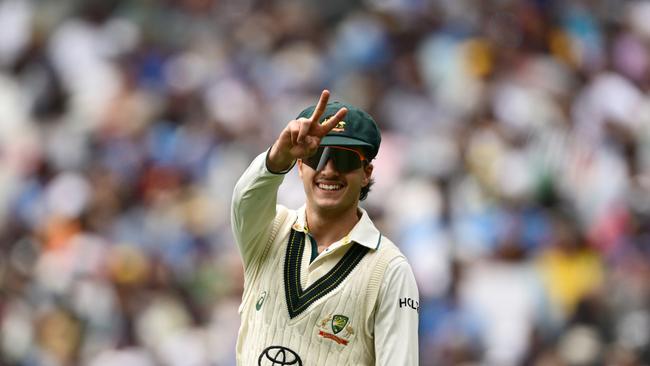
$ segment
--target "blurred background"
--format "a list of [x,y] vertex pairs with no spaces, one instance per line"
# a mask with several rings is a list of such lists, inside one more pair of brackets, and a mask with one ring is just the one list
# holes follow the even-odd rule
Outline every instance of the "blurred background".
[[[229,208],[233,185],[251,160],[268,147],[287,122],[316,100],[323,87],[332,90],[333,98],[358,105],[371,113],[383,129],[383,144],[375,168],[376,185],[364,203],[379,228],[402,248],[412,265],[421,291],[420,365],[650,366],[650,1],[586,0],[329,0],[0,0],[0,365],[116,365],[233,365],[243,275],[229,225]],[[278,201],[296,209],[304,198],[299,180],[293,172],[286,177]]]

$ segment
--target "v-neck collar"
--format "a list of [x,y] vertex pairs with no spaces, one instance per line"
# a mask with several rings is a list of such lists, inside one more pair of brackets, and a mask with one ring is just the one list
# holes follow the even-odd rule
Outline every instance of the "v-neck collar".
[[363,258],[370,248],[354,243],[350,247],[336,265],[328,272],[305,289],[303,289],[300,281],[301,277],[301,266],[304,250],[305,233],[301,231],[292,230],[287,244],[284,267],[284,282],[286,302],[290,318],[295,318],[316,301],[325,296],[341,284]]
[[[357,207],[361,215],[359,220],[349,233],[345,237],[341,239],[343,246],[353,242],[354,242],[374,250],[378,249],[381,243],[382,236],[378,229],[375,227],[368,214],[362,207]],[[306,206],[304,205],[297,210],[297,217],[292,227],[293,230],[303,232],[308,232],[306,216]]]

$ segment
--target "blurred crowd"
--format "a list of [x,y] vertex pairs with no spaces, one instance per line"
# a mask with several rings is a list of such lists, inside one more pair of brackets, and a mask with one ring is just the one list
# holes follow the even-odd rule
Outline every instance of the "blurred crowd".
[[[382,231],[401,247],[413,266],[421,293],[420,365],[650,366],[650,1],[586,0],[301,0],[0,0],[0,364],[21,366],[120,365],[233,365],[243,274],[230,229],[229,208],[233,185],[253,157],[268,148],[284,125],[328,87],[335,98],[366,108],[380,124],[384,140],[375,167],[376,183],[364,205]],[[298,177],[290,172],[281,188],[279,202],[296,209],[304,198]]]

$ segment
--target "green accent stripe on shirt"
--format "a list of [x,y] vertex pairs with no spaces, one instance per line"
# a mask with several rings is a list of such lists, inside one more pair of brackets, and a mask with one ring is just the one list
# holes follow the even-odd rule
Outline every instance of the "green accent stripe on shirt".
[[309,234],[307,234],[310,240],[311,244],[311,251],[310,264],[315,260],[319,253],[318,252],[318,247],[317,242],[313,236]]

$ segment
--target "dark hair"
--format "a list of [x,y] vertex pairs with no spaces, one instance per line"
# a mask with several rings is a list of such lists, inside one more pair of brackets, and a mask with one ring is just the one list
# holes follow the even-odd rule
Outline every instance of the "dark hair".
[[360,196],[359,200],[362,201],[366,199],[369,192],[370,192],[371,188],[371,186],[375,183],[374,178],[371,178],[369,182],[366,186],[362,187],[360,192]]

